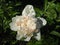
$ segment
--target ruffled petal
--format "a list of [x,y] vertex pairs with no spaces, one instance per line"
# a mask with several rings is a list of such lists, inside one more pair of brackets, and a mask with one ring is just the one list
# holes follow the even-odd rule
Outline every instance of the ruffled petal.
[[36,36],[34,38],[39,41],[41,39],[41,35],[39,31]]
[[16,39],[19,40],[23,37],[24,37],[24,33],[20,30],[18,30],[17,33]]
[[38,17],[42,22],[42,24],[44,27],[47,23],[47,22],[44,18]]
[[10,25],[10,29],[14,31],[17,31],[17,28],[13,22],[12,22],[8,25]]
[[17,34],[16,39],[18,40],[22,40],[20,39],[24,36],[23,35],[19,35]]
[[22,12],[22,15],[25,16],[35,17],[35,12],[32,5],[27,5]]
[[24,41],[30,41],[31,37],[27,37]]

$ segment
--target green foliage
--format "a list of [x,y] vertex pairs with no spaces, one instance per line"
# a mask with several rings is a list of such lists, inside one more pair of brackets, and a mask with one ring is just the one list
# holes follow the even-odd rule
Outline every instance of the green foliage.
[[60,3],[57,3],[56,5],[56,9],[60,14]]
[[[34,4],[34,3],[33,1],[33,6],[36,6],[34,8],[36,12],[36,17],[41,16],[39,17],[44,17],[47,21],[47,25],[41,28],[41,36],[42,36],[40,41],[38,41],[33,38],[25,45],[58,45],[58,44],[60,40],[59,41],[60,35],[60,29],[59,31],[60,25],[60,3],[57,1],[53,0],[51,1],[45,0],[44,2],[44,6],[42,3],[43,6],[42,9],[40,8],[41,4],[39,5]],[[16,45],[20,44],[20,41],[18,41],[14,38],[16,38],[16,32],[12,31],[11,30],[9,26],[9,24],[11,21],[12,17],[17,16],[15,15],[20,15],[25,5],[26,6],[25,4],[27,4],[25,3],[29,4],[27,3],[31,4],[31,1],[30,3],[28,2],[29,3],[23,1],[11,0],[12,1],[8,0],[7,1],[5,0],[0,0],[0,29],[1,27],[0,32],[0,36],[1,34],[0,39],[0,45],[8,45],[6,44],[11,45]],[[41,2],[40,0],[39,4]],[[35,1],[36,1],[37,0],[35,0]],[[55,2],[56,2],[56,3],[55,4]],[[23,5],[23,3],[24,3],[24,4]],[[38,7],[38,8],[37,9],[37,7]],[[23,42],[23,41],[22,40],[22,42]],[[23,45],[23,44],[22,43],[22,45]]]
[[43,10],[42,12],[39,8],[35,8],[35,11],[37,15],[36,16],[36,17],[44,15],[43,14]]
[[55,35],[59,37],[60,37],[60,33],[55,31],[53,31],[49,34]]

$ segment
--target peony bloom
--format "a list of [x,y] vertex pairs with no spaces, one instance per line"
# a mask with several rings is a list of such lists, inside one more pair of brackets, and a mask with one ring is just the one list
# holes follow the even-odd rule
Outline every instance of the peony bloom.
[[16,39],[18,40],[22,40],[20,39],[24,38],[24,41],[29,41],[30,40],[32,36],[36,39],[39,40],[41,39],[40,31],[39,31],[42,26],[46,25],[47,22],[46,21],[44,18],[38,17],[36,19],[35,15],[36,15],[32,5],[27,5],[22,12],[22,16],[17,16],[12,18],[12,22],[9,24],[11,29],[11,30],[16,31],[17,31],[17,34]]

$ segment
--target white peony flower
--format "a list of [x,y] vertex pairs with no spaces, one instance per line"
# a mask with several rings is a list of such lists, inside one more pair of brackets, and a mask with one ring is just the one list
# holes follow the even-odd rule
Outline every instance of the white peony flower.
[[[45,19],[40,17],[36,18],[35,19],[35,15],[36,15],[32,5],[27,5],[24,9],[22,13],[22,16],[17,16],[12,18],[12,22],[9,24],[11,29],[11,30],[16,31],[17,31],[17,34],[16,39],[19,40],[20,40],[24,37],[25,38],[24,41],[29,41],[33,35],[35,39],[40,40],[41,38],[40,32],[39,29],[43,26],[47,24],[45,23],[47,23]],[[36,36],[33,34],[36,33]]]

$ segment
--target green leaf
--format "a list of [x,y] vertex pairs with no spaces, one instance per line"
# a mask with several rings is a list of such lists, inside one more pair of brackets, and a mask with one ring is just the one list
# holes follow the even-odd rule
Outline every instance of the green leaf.
[[57,19],[59,20],[55,20],[58,22],[60,22],[60,19]]
[[4,10],[0,9],[0,14],[4,12],[2,11]]
[[55,8],[56,7],[55,3],[51,2],[48,2],[48,8]]
[[12,6],[8,6],[7,10],[8,9],[12,9],[13,7]]
[[54,9],[50,9],[50,8],[46,11],[45,16],[46,16],[51,19],[55,19],[57,16],[56,11]]
[[60,37],[60,33],[55,31],[52,31],[50,34]]
[[36,14],[37,17],[42,15],[43,13],[39,8],[35,8]]
[[18,2],[14,5],[17,6],[21,5],[21,2]]
[[10,12],[9,16],[10,15],[14,15],[13,16],[17,14],[19,14],[19,12],[14,11]]
[[47,18],[46,19],[50,25],[51,24],[54,23],[53,19],[56,19],[57,15],[56,11],[54,9],[50,9],[50,7],[44,14]]
[[56,5],[56,9],[60,14],[60,3],[57,3]]
[[60,25],[56,25],[56,28],[54,29],[56,29],[60,28]]

